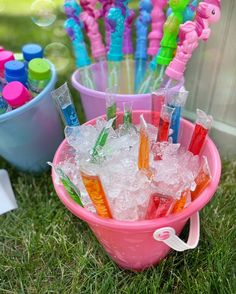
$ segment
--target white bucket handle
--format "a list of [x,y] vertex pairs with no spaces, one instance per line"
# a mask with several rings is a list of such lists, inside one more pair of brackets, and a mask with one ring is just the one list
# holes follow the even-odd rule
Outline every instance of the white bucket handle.
[[179,252],[184,251],[189,249],[193,249],[197,247],[199,241],[200,231],[200,225],[199,214],[198,212],[196,213],[190,217],[190,226],[189,235],[187,243],[186,243],[179,238],[176,234],[175,230],[171,227],[166,227],[158,229],[153,233],[153,236],[155,240],[163,242],[171,248]]

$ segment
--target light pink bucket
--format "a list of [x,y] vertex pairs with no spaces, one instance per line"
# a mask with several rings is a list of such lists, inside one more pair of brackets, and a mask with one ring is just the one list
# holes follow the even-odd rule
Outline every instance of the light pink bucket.
[[[180,213],[152,220],[148,220],[132,222],[128,222],[105,219],[98,216],[81,207],[70,198],[62,186],[56,183],[55,178],[55,173],[52,172],[53,183],[56,191],[60,199],[64,204],[74,215],[87,222],[90,227],[105,250],[116,263],[123,268],[134,270],[143,270],[151,266],[156,264],[166,257],[171,248],[180,251],[196,248],[199,240],[199,216],[198,212],[208,203],[213,196],[218,186],[221,172],[221,160],[217,149],[211,139],[207,138],[202,154],[207,156],[212,174],[212,180],[210,184],[199,197]],[[183,146],[187,147],[194,127],[193,124],[183,119],[181,123],[182,132],[181,130],[180,141]],[[56,152],[53,163],[57,164],[65,158],[68,146],[65,139]],[[189,219],[190,223],[189,237],[187,243],[183,242],[178,236]],[[134,113],[133,118],[134,123],[139,123],[139,117],[142,112],[147,122],[151,122],[151,117],[150,112],[140,111]],[[95,119],[86,123],[87,124],[95,124]]]
[[[106,85],[106,81],[103,80],[101,76],[101,72],[98,64],[92,64],[90,67],[95,85],[97,90],[92,90],[84,87],[80,81],[80,72],[84,69],[79,69],[73,73],[71,80],[74,87],[80,94],[81,99],[87,120],[90,120],[106,113],[106,104],[105,97]],[[150,94],[120,95],[116,95],[117,110],[123,111],[123,102],[129,101],[133,103],[133,110],[146,110],[150,111],[152,108],[152,103],[151,94]],[[178,85],[173,88],[173,90],[179,89],[183,84],[182,80]],[[107,74],[107,67],[105,62],[105,77]],[[122,76],[121,78],[121,84],[127,82],[122,80]]]

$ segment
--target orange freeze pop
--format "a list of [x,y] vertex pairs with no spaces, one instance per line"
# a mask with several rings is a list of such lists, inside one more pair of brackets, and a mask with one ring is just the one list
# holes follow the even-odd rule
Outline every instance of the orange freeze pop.
[[98,215],[105,218],[113,218],[111,212],[109,204],[106,196],[99,176],[95,175],[89,175],[84,172],[80,171],[81,174],[83,182],[90,198],[93,203],[95,208]]
[[183,210],[187,202],[187,199],[190,192],[189,190],[186,190],[182,192],[181,197],[180,199],[175,202],[173,209],[171,213],[177,213]]
[[140,126],[140,142],[139,149],[138,162],[138,166],[139,170],[145,170],[149,171],[149,157],[150,147],[149,138],[147,132],[147,126],[143,116],[142,114],[140,117],[141,128]]
[[211,180],[211,175],[210,170],[207,159],[204,155],[203,157],[203,163],[198,174],[196,178],[195,177],[196,189],[193,191],[191,191],[191,198],[193,202],[203,191],[209,184]]

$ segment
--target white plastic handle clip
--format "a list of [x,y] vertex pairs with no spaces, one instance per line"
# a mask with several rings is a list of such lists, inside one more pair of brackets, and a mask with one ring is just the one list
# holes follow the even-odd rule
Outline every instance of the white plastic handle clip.
[[199,214],[198,212],[191,216],[190,219],[190,228],[189,235],[187,243],[186,243],[179,238],[176,234],[175,230],[171,227],[166,227],[159,229],[156,230],[153,234],[154,239],[162,242],[169,246],[171,248],[177,251],[184,251],[189,249],[193,249],[197,247],[199,241],[200,231],[200,227]]

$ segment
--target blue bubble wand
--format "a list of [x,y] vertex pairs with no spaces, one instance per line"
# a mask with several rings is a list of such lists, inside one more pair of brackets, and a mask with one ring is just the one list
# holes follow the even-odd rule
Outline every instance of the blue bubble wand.
[[124,28],[126,13],[127,6],[128,0],[115,0],[115,7],[110,8],[107,16],[107,20],[109,24],[111,29],[110,46],[107,56],[108,64],[108,87],[111,89],[117,87],[119,93],[120,83],[120,78],[121,62],[123,59],[122,45],[123,41]]
[[79,16],[82,10],[75,0],[66,0],[64,4],[64,10],[68,18],[65,22],[64,26],[66,31],[72,42],[72,44],[76,61],[76,67],[84,69],[80,71],[80,76],[82,84],[86,87],[91,89],[95,89],[91,71],[89,67],[91,63],[90,59],[88,55],[86,46],[85,44],[82,30],[83,26],[82,22],[79,20]]
[[147,53],[148,28],[148,27],[151,22],[151,13],[153,6],[151,0],[141,0],[139,3],[139,15],[137,19],[135,24],[136,26],[136,41],[135,62],[135,92],[139,88],[140,84],[143,80],[146,70],[146,65],[148,56]]

